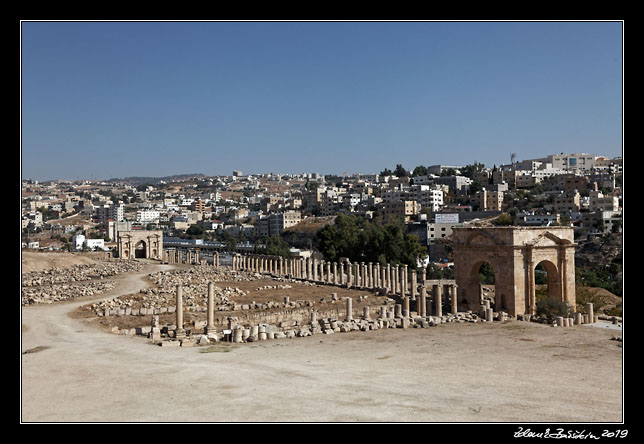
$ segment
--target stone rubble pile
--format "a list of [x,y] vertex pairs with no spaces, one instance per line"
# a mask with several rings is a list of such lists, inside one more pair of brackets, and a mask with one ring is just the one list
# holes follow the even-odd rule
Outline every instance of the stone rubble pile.
[[23,306],[35,304],[50,304],[56,302],[64,301],[80,297],[94,296],[108,291],[113,289],[115,285],[113,281],[96,281],[73,285],[66,284],[54,285],[43,288],[33,288],[23,289],[21,296]]
[[106,263],[89,265],[85,264],[78,264],[71,267],[64,268],[58,267],[42,271],[22,273],[22,287],[34,287],[46,285],[51,285],[106,278],[122,273],[134,271],[139,271],[143,267],[140,263],[133,261],[123,261],[121,262],[110,262]]
[[[441,324],[469,322],[474,323],[487,321],[480,318],[476,313],[468,312],[435,316],[418,316],[413,311],[410,316],[401,316],[393,306],[386,306],[380,309],[381,316],[372,320],[369,315],[369,307],[364,307],[363,316],[359,319],[348,318],[341,320],[336,317],[328,317],[317,319],[317,311],[311,311],[311,321],[305,323],[294,320],[282,320],[275,325],[271,324],[247,325],[237,324],[237,318],[229,318],[228,328],[220,331],[208,331],[206,327],[207,321],[193,321],[190,327],[186,327],[185,334],[177,341],[177,325],[167,325],[162,327],[158,326],[158,316],[153,317],[153,325],[149,327],[132,328],[120,330],[115,327],[113,331],[120,334],[131,335],[143,335],[164,346],[175,345],[187,346],[204,345],[219,341],[238,343],[247,343],[275,339],[305,337],[320,334],[346,333],[355,331],[366,332],[380,329],[399,328],[425,328],[434,327]],[[495,320],[504,320],[504,316],[499,316]]]
[[[175,296],[177,284],[183,286],[183,298],[184,310],[194,312],[206,312],[208,286],[210,282],[250,281],[266,279],[262,274],[251,272],[247,272],[203,266],[196,266],[189,269],[166,271],[159,271],[148,276],[159,288],[147,288],[134,295],[122,296],[114,300],[103,301],[93,304],[89,307],[98,316],[141,315],[172,313],[175,311]],[[260,310],[266,310],[278,308],[300,308],[312,306],[312,302],[303,300],[291,301],[285,298],[284,302],[270,301],[262,303],[251,302],[246,304],[239,304],[234,301],[235,298],[248,295],[251,291],[245,291],[237,287],[222,287],[214,286],[214,293],[215,311]],[[267,289],[289,289],[293,286],[286,284],[258,286],[255,291]]]

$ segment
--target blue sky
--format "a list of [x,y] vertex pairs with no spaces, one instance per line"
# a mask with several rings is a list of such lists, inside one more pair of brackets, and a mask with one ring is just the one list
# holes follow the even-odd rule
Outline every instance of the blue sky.
[[617,156],[622,154],[622,22],[23,22],[21,31],[22,61],[22,177],[40,180],[156,176],[190,173],[230,174],[233,169],[249,173],[375,173],[400,163],[410,170],[419,165],[484,163],[487,167],[509,162],[513,151],[519,161],[562,152]]

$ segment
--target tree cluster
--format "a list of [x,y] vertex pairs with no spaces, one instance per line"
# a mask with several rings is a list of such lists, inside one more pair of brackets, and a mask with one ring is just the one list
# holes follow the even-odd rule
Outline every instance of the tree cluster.
[[403,223],[391,223],[381,224],[356,215],[347,215],[339,213],[333,224],[326,225],[316,233],[317,247],[327,261],[337,261],[341,258],[347,258],[352,261],[363,262],[401,264],[405,264],[416,269],[418,260],[426,256],[426,249],[419,243],[417,235],[406,234]]

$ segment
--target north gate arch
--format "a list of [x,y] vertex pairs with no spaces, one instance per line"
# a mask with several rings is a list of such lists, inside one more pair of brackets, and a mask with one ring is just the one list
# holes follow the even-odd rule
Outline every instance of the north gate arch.
[[574,307],[575,302],[574,230],[569,227],[473,227],[471,228],[453,228],[452,241],[454,260],[455,281],[459,289],[459,303],[469,310],[478,311],[480,304],[480,288],[478,278],[478,270],[482,263],[487,262],[493,268],[495,275],[495,307],[497,311],[505,311],[514,316],[521,314],[536,314],[535,281],[535,268],[540,263],[544,264],[548,273],[549,295]]
[[128,231],[119,231],[117,237],[117,241],[118,257],[122,259],[128,259],[141,258],[161,260],[161,253],[163,250],[163,232],[159,230],[130,230]]

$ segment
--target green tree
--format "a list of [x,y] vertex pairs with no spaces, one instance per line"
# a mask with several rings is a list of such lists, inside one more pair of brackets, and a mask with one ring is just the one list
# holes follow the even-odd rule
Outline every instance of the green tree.
[[469,194],[473,194],[472,195],[479,191],[483,190],[483,186],[478,180],[474,180],[469,186]]
[[397,164],[393,174],[400,178],[401,177],[408,177],[408,171],[401,165],[403,164]]
[[510,215],[506,213],[502,213],[502,214],[493,220],[492,219],[492,224],[496,226],[506,226],[513,225],[513,219]]
[[305,188],[310,191],[316,190],[317,189],[319,185],[317,181],[307,181],[306,185],[305,183]]
[[419,242],[417,236],[405,233],[404,224],[400,223],[389,223],[382,225],[354,215],[347,215],[340,213],[336,218],[334,223],[325,226],[316,232],[317,247],[328,261],[336,261],[343,257],[348,258],[352,261],[406,264],[415,268],[418,260],[426,255],[425,249]]
[[418,176],[426,176],[427,174],[427,168],[424,166],[420,165],[420,166],[415,167],[412,173],[412,175],[413,177]]
[[495,274],[493,269],[489,263],[485,262],[481,266],[478,273],[479,277],[479,283],[487,285],[495,285]]
[[266,238],[265,245],[264,254],[276,256],[280,256],[284,258],[291,258],[290,248],[289,244],[280,237],[276,235],[272,235]]
[[453,168],[449,168],[442,171],[441,170],[440,176],[452,176],[456,175],[456,170]]
[[475,173],[479,172],[484,168],[484,164],[483,164],[476,162],[473,164],[467,165],[461,169],[461,174],[466,177],[473,179]]
[[200,236],[204,234],[205,230],[203,226],[198,224],[192,224],[186,231],[187,234],[191,236]]

